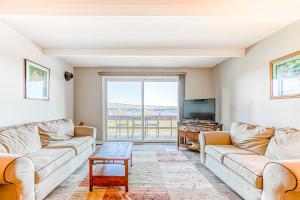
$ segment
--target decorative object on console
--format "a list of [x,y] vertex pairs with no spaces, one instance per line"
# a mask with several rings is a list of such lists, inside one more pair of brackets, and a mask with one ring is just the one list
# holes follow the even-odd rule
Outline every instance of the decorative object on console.
[[201,132],[205,132],[212,131],[222,130],[222,124],[216,123],[218,122],[197,121],[183,120],[178,123],[178,132],[177,143],[177,147],[183,147],[191,149],[191,150],[200,151],[199,136],[200,133],[201,135]]
[[86,123],[82,121],[81,121],[78,126],[86,126]]
[[64,76],[66,80],[67,81],[71,81],[69,80],[73,79],[73,73],[66,71],[64,75]]
[[300,51],[297,51],[297,52],[287,55],[271,61],[270,64],[270,93],[271,99],[275,99],[290,98],[300,97]]
[[49,100],[49,91],[50,73],[50,69],[26,59],[25,60],[25,98],[28,99],[45,100]]

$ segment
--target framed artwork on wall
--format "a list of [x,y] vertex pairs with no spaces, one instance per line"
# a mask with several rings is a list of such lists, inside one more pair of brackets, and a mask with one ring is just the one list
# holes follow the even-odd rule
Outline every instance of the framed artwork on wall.
[[300,98],[300,51],[297,51],[297,52],[278,58],[274,60],[270,61],[270,93],[271,99],[295,98]]
[[49,93],[50,73],[50,69],[31,61],[27,59],[24,60],[25,66],[25,97],[26,99],[45,100],[49,100]]

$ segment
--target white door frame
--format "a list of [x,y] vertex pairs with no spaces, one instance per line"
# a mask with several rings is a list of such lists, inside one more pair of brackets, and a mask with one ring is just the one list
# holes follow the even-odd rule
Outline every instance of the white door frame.
[[[144,133],[144,123],[143,125],[144,117],[144,82],[152,81],[153,82],[155,81],[160,82],[167,81],[165,82],[175,81],[173,82],[178,81],[178,76],[102,76],[102,117],[101,115],[102,121],[102,135],[103,141],[107,141],[107,82],[110,81],[140,81],[142,84],[141,90],[142,94],[141,100],[142,104],[142,139],[134,142],[140,143],[144,143],[145,142]],[[173,143],[175,141],[163,140],[146,140],[146,142],[171,142]],[[117,141],[119,140],[115,140],[113,141]]]

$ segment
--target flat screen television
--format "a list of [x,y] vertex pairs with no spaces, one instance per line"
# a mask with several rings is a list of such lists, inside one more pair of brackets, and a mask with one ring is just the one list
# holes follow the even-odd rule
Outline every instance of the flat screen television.
[[213,99],[201,99],[185,100],[183,109],[184,111],[184,119],[198,120],[209,121],[215,121],[215,99],[211,98]]

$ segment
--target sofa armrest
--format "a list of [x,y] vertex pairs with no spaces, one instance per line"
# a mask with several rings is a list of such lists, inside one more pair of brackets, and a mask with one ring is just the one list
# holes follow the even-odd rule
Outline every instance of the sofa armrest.
[[75,126],[74,133],[76,138],[77,137],[90,136],[94,138],[96,138],[96,129],[94,127],[80,126]]
[[205,162],[205,146],[208,145],[231,145],[230,132],[226,131],[212,131],[210,132],[206,132],[199,135],[200,149],[200,160],[203,165]]
[[270,199],[279,200],[284,199],[286,191],[296,190],[299,191],[300,189],[300,160],[280,160],[282,161],[277,161],[268,163],[265,168],[263,174],[263,185],[262,200],[266,200]]
[[16,191],[17,199],[26,200],[31,200],[35,199],[34,187],[35,183],[34,178],[34,167],[33,163],[31,159],[25,156],[11,154],[7,154],[1,153],[0,156],[0,186],[1,188],[1,184],[14,184],[16,187]]
[[82,126],[75,126],[74,132],[74,136],[77,137],[81,137],[88,136],[92,137],[94,142],[93,147],[95,151],[96,137],[96,128],[92,127]]
[[202,134],[200,134],[200,138],[199,139],[201,144],[203,143],[205,145],[231,145],[230,132],[228,131],[213,131],[209,132],[206,132]]

